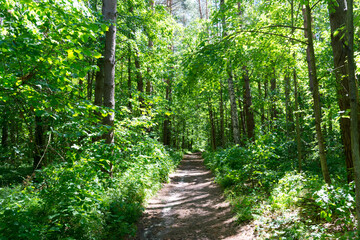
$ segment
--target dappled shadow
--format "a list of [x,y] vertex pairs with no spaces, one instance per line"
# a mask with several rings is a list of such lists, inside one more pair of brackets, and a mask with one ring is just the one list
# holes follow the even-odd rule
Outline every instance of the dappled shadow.
[[185,156],[178,169],[175,173],[171,175],[171,182],[165,185],[156,198],[151,200],[143,216],[138,225],[138,231],[137,235],[134,239],[251,239],[251,237],[245,238],[238,235],[241,230],[237,225],[229,204],[225,200],[219,187],[213,183],[213,174],[205,168],[200,154],[185,155]]

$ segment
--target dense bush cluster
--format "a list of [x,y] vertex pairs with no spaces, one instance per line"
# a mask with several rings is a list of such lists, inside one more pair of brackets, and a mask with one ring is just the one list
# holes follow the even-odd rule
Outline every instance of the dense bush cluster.
[[67,153],[66,161],[50,165],[42,170],[38,170],[34,175],[24,180],[23,184],[15,187],[6,187],[1,189],[0,230],[1,239],[118,239],[135,231],[134,224],[142,212],[144,201],[161,187],[161,183],[166,182],[169,174],[181,159],[181,154],[166,148],[156,140],[148,136],[139,128],[130,129],[119,126],[115,137],[119,139],[115,145],[109,145],[99,142],[82,146],[72,146],[72,150]]
[[[308,168],[300,173],[292,170],[296,162],[289,157],[289,149],[281,142],[281,138],[274,135],[264,135],[258,140],[243,147],[237,146],[212,152],[208,152],[204,154],[206,165],[216,174],[216,182],[225,188],[226,194],[232,203],[239,222],[252,222],[256,227],[258,235],[263,238],[275,237],[285,239],[308,239],[339,238],[350,239],[354,236],[356,223],[355,216],[355,200],[353,183],[349,185],[340,181],[336,174],[332,175],[335,180],[331,186],[324,183],[319,167]],[[309,166],[316,166],[315,162],[308,161]],[[343,174],[339,168],[338,174]]]

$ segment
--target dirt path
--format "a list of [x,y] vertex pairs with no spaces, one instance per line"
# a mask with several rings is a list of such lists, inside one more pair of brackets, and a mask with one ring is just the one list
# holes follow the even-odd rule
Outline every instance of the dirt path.
[[138,233],[136,239],[193,239],[199,240],[212,239],[216,240],[221,239],[253,239],[254,228],[248,225],[240,226],[236,225],[234,216],[229,205],[225,200],[222,194],[222,190],[213,182],[213,175],[205,168],[201,154],[185,155],[181,164],[176,172],[170,176],[171,182],[165,185],[155,198],[151,200],[143,216],[138,225]]

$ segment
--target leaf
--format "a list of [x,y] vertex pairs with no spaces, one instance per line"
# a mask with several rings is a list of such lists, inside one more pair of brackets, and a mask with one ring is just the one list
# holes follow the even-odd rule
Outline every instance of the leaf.
[[95,52],[93,55],[93,57],[97,59],[102,57],[102,54],[98,52]]
[[68,59],[73,60],[75,59],[74,51],[70,49],[71,50],[67,50],[68,58]]

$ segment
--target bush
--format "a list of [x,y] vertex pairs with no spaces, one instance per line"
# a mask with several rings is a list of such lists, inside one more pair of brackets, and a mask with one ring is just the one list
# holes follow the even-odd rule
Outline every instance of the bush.
[[292,143],[283,143],[280,135],[275,134],[272,136],[264,135],[254,142],[243,147],[239,146],[234,146],[227,149],[222,149],[215,152],[204,152],[205,163],[216,175],[215,181],[225,188],[225,192],[233,206],[239,222],[254,221],[260,238],[295,239],[313,239],[336,238],[350,239],[354,234],[356,221],[355,216],[354,186],[338,181],[331,186],[326,185],[321,176],[321,169],[313,167],[302,173],[293,170],[296,160],[289,160],[288,148]]
[[127,235],[135,233],[135,223],[141,214],[144,202],[168,180],[168,174],[174,169],[181,159],[181,153],[166,149],[154,139],[147,136],[141,128],[130,126],[126,127],[119,126],[116,135],[117,141],[116,145],[107,145],[102,142],[88,143],[81,146],[74,146],[67,152],[66,161],[48,166],[42,170],[37,171],[34,178],[28,180],[21,186],[1,188],[0,231],[1,239],[119,239]]

